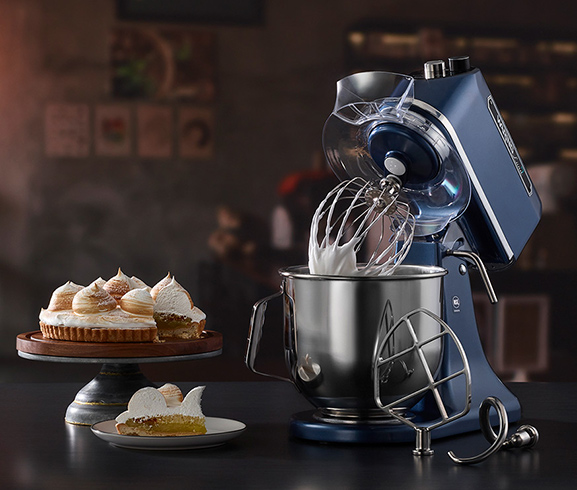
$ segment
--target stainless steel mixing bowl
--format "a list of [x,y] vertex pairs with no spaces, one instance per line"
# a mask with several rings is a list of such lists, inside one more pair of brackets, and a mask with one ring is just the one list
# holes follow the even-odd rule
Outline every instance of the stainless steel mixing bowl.
[[[400,317],[422,307],[441,317],[442,306],[442,280],[447,271],[443,268],[409,265],[401,265],[392,275],[379,277],[347,277],[310,275],[306,267],[289,267],[280,271],[283,280],[280,293],[284,301],[284,331],[286,359],[291,381],[313,405],[321,409],[319,418],[342,420],[364,420],[383,413],[374,402],[373,369],[378,343]],[[429,382],[426,371],[414,350],[407,353],[381,372],[381,400],[386,404],[426,386]],[[412,321],[417,339],[412,338],[408,329],[398,328],[387,345],[387,355],[392,355],[410,347],[418,340],[428,339],[440,331],[440,324],[423,314]],[[264,310],[274,295],[258,302],[254,307],[246,358],[246,365],[256,373],[255,362],[264,322]],[[442,343],[440,339],[423,346],[423,351],[431,372],[436,372],[441,359]]]

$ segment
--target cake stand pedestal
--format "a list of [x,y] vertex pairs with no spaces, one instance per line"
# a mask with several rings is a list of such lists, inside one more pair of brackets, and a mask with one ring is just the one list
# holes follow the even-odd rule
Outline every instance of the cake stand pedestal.
[[76,394],[74,401],[67,407],[65,421],[70,424],[90,426],[101,421],[113,419],[127,408],[128,401],[138,389],[148,386],[155,386],[140,370],[139,364],[195,360],[219,356],[222,352],[222,334],[212,331],[205,331],[200,339],[190,340],[169,340],[160,342],[126,343],[98,343],[61,341],[44,338],[40,330],[17,335],[17,345],[18,355],[26,359],[49,362],[70,363],[88,363],[101,364],[100,372]]

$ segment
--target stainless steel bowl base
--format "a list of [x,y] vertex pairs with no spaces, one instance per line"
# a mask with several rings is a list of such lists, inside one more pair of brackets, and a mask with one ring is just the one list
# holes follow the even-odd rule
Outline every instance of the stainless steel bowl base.
[[[351,425],[370,424],[374,425],[378,424],[397,425],[402,422],[380,409],[358,410],[337,409],[327,408],[320,408],[313,414],[313,418],[318,421],[330,424],[346,424]],[[404,417],[409,419],[413,417],[410,413],[404,413]]]
[[289,427],[289,435],[296,439],[320,443],[351,444],[377,444],[414,442],[415,436],[413,429],[404,424],[363,422],[352,423],[328,423],[315,419],[315,410],[293,414]]

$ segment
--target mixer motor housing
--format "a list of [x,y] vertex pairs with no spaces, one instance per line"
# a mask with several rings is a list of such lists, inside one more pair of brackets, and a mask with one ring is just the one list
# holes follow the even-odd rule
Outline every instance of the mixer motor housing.
[[[441,266],[448,271],[443,287],[444,297],[443,318],[458,336],[466,352],[471,371],[472,410],[464,417],[437,429],[436,438],[479,429],[477,409],[487,396],[496,396],[504,403],[510,421],[518,421],[521,415],[521,408],[518,400],[504,385],[487,362],[478,333],[469,278],[470,261],[450,254],[455,249],[467,250],[477,255],[488,270],[499,270],[508,267],[517,259],[541,218],[541,202],[496,104],[479,69],[470,67],[468,58],[460,57],[448,60],[450,69],[445,71],[439,61],[426,63],[423,75],[415,78],[414,99],[411,110],[417,111],[439,128],[458,152],[471,182],[471,199],[467,208],[441,235],[414,242],[405,262]],[[449,346],[444,353],[441,370],[449,373],[460,360],[453,347]],[[444,397],[448,404],[463,397],[463,388],[457,382],[445,390]],[[430,63],[441,67],[436,70],[429,70]],[[423,409],[427,411],[425,399]]]

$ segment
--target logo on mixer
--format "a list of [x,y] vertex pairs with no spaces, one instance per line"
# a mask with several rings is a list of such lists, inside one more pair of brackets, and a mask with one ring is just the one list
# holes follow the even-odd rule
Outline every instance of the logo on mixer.
[[453,311],[455,312],[459,312],[460,310],[460,298],[457,296],[453,296],[452,299]]
[[517,149],[501,115],[492,96],[489,96],[487,100],[489,111],[493,119],[512,160],[522,182],[529,196],[531,196],[533,192],[532,183],[525,168]]

